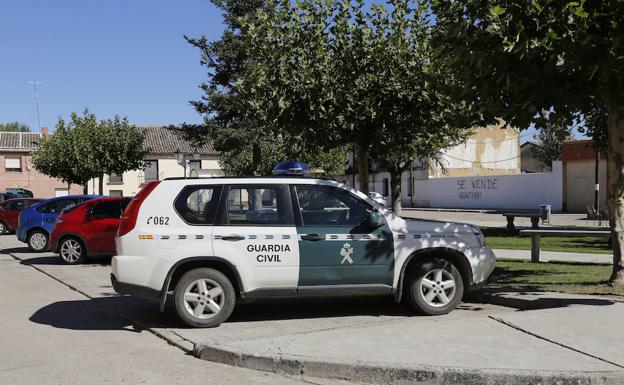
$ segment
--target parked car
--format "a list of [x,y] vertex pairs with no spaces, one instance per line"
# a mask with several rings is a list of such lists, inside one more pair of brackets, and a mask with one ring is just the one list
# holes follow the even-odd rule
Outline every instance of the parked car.
[[4,201],[0,203],[0,234],[4,234],[16,231],[18,224],[18,216],[21,211],[33,205],[42,201],[42,199],[24,198],[17,198]]
[[33,251],[38,252],[45,251],[48,247],[49,234],[53,229],[57,219],[63,210],[70,208],[85,201],[100,197],[102,196],[84,195],[67,196],[52,198],[38,203],[23,211],[19,214],[18,227],[16,233],[18,240],[27,243],[29,248]]
[[14,194],[18,196],[18,197],[33,198],[34,196],[32,192],[32,191],[22,188],[7,188],[6,191]]
[[64,211],[58,218],[49,239],[50,249],[58,254],[65,264],[78,264],[83,262],[87,256],[104,255],[115,255],[115,238],[120,221],[121,214],[130,201],[130,198],[99,198],[90,200]]
[[160,300],[161,310],[171,298],[180,320],[193,327],[214,327],[226,320],[232,312],[238,299],[283,296],[386,295],[398,302],[404,297],[415,312],[427,315],[440,315],[452,311],[460,302],[465,288],[484,283],[495,267],[495,257],[478,227],[469,224],[401,218],[363,194],[335,181],[303,177],[223,178],[170,179],[148,183],[133,199],[125,210],[118,230],[117,253],[112,260],[111,282],[117,292]]
[[6,191],[4,192],[0,192],[0,201],[4,201],[12,199],[19,198],[20,196],[12,192]]

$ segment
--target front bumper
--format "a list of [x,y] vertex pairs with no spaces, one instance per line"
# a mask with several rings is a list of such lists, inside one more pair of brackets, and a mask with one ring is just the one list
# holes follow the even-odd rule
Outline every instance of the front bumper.
[[465,254],[470,262],[473,275],[473,285],[478,285],[486,281],[493,271],[495,267],[496,261],[495,253],[488,247],[472,247],[466,250]]

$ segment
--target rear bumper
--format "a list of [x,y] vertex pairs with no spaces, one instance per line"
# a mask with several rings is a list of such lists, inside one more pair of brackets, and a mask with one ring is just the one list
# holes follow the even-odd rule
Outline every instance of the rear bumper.
[[122,282],[118,281],[115,276],[112,272],[110,275],[112,285],[115,291],[120,294],[125,294],[139,297],[149,299],[160,300],[160,292],[151,288],[143,286]]

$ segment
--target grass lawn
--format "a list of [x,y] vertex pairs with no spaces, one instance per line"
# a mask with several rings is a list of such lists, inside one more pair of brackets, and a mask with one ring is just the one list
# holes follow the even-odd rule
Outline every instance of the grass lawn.
[[[548,251],[606,254],[611,254],[612,252],[608,246],[608,242],[607,238],[595,237],[559,237],[541,236],[541,250]],[[523,236],[509,234],[505,228],[481,228],[486,238],[487,246],[494,249],[531,250],[531,238]]]
[[497,260],[496,267],[489,280],[488,287],[512,288],[524,290],[553,291],[582,294],[601,294],[624,295],[624,288],[615,288],[607,286],[607,281],[611,274],[612,266],[605,264],[570,263],[552,262],[531,263],[526,261],[510,260]]

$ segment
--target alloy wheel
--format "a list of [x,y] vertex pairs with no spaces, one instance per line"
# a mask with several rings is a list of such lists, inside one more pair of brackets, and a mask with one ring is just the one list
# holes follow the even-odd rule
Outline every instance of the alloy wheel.
[[77,241],[73,239],[68,239],[63,242],[60,249],[60,254],[63,259],[64,260],[69,263],[75,263],[81,258],[82,254],[82,248],[81,244]]
[[450,303],[455,295],[456,289],[456,283],[451,273],[444,269],[433,269],[426,274],[422,279],[420,283],[420,294],[427,304],[433,307],[442,307]]
[[194,317],[202,320],[209,319],[219,314],[225,303],[225,297],[223,289],[218,283],[210,279],[199,279],[190,283],[186,288],[184,292],[184,306],[188,313]]
[[33,234],[32,234],[30,238],[30,244],[33,249],[39,251],[43,250],[46,247],[47,243],[47,239],[46,237],[43,233],[37,232]]

